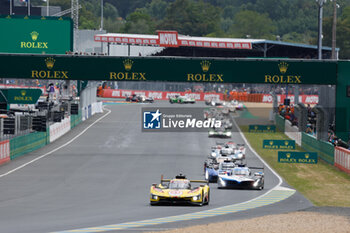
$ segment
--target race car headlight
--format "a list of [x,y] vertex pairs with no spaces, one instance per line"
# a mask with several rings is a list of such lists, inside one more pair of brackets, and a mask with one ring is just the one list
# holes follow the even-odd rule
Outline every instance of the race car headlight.
[[200,195],[194,196],[191,198],[195,201],[196,201],[201,199],[201,195],[199,194]]
[[230,136],[233,134],[231,132],[227,132],[227,135]]
[[215,133],[211,131],[210,130],[209,135],[213,135]]
[[226,186],[226,182],[222,179],[221,180],[221,177],[219,181],[221,186]]
[[256,180],[253,184],[254,187],[257,187],[260,180],[259,178],[258,180]]
[[152,199],[153,199],[157,200],[158,198],[158,196],[157,195],[153,195],[152,193],[151,198]]

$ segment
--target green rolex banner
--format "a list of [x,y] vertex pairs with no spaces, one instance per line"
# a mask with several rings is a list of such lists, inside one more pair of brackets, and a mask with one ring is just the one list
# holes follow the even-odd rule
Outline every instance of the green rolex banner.
[[16,88],[12,89],[0,89],[0,102],[10,104],[35,104],[38,100],[42,94],[42,90],[40,89],[27,89]]
[[295,141],[293,140],[263,140],[263,149],[295,149]]
[[281,163],[298,163],[313,164],[317,164],[318,160],[318,156],[316,152],[291,152],[279,151],[278,154],[278,162]]
[[249,125],[249,132],[254,133],[271,133],[271,132],[275,133],[276,131],[276,126],[274,125]]

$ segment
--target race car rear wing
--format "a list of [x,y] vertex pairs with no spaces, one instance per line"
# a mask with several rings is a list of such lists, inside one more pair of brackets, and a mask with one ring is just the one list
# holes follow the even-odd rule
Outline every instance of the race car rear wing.
[[264,167],[249,167],[249,169],[262,170],[264,170]]
[[[209,184],[209,181],[205,180],[188,180],[192,183],[204,183]],[[169,182],[172,180],[170,179],[165,179],[164,180],[163,175],[161,175],[161,184],[164,182]]]
[[209,181],[205,180],[190,180],[191,183],[202,183],[209,184]]

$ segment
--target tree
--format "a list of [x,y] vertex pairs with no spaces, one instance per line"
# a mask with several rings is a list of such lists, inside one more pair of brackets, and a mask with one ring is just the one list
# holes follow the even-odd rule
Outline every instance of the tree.
[[257,38],[274,39],[274,33],[276,29],[271,19],[265,14],[260,14],[256,12],[252,11],[245,10],[245,11],[238,12],[234,18],[234,22],[230,30],[230,34],[235,37],[246,37],[248,34],[252,38]]
[[155,25],[151,17],[146,12],[139,10],[130,14],[126,19],[126,23],[124,28],[123,31],[127,33],[146,34],[154,34],[155,32]]
[[117,8],[111,4],[107,2],[107,3],[104,4],[104,17],[106,18],[110,18],[115,19],[119,16]]
[[168,6],[168,4],[166,1],[162,0],[152,0],[152,2],[148,4],[147,4],[145,8],[148,14],[152,17],[158,20],[160,20],[164,18],[166,14],[166,10]]
[[196,36],[204,36],[210,33],[220,30],[220,17],[221,13],[220,9],[202,1],[197,2],[189,0],[177,0],[173,3],[171,3],[167,10],[166,16],[159,26],[161,29],[170,30],[175,30],[182,34]]

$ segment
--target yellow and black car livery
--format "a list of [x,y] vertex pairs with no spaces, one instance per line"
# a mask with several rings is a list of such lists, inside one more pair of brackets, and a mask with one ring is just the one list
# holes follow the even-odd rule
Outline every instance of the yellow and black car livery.
[[[180,174],[173,179],[163,179],[162,175],[160,184],[153,184],[150,189],[150,205],[163,204],[191,204],[200,206],[209,204],[210,198],[210,190],[208,181],[202,180],[191,180],[187,179],[185,175]],[[198,186],[192,187],[192,183],[203,183]]]

